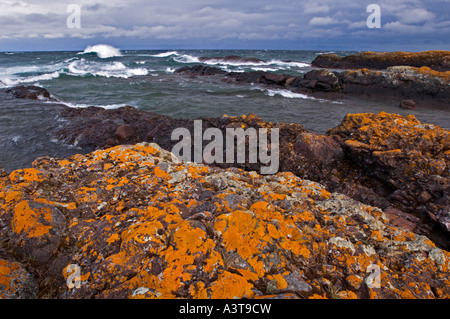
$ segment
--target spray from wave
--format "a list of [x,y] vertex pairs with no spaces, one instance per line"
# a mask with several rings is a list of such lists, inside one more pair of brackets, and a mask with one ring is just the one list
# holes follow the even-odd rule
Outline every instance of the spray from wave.
[[78,54],[90,54],[95,53],[100,58],[105,58],[118,57],[122,56],[120,50],[112,46],[104,44],[97,44],[99,45],[89,46],[82,52]]

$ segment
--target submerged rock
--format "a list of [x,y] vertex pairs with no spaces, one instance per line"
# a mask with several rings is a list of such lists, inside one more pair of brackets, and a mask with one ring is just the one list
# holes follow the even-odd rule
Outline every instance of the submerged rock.
[[[39,284],[40,294],[48,298],[347,298],[450,298],[450,254],[438,248],[427,238],[394,225],[382,210],[362,204],[344,195],[329,192],[321,185],[286,173],[264,176],[234,168],[226,170],[177,160],[174,155],[153,144],[142,143],[132,146],[120,146],[64,159],[40,158],[27,170],[0,179],[1,258],[14,258],[34,274]],[[36,210],[29,214],[33,220],[26,237],[42,233],[57,234],[58,225],[50,212],[60,211],[65,217],[65,228],[54,256],[52,271],[60,274],[51,276],[47,266],[15,253],[21,247],[7,237],[17,230],[13,221],[23,202],[41,203],[50,209],[47,216]],[[0,264],[0,290],[9,291],[12,281],[3,279],[2,275],[11,272]],[[73,277],[73,269],[79,269],[77,277]],[[333,149],[333,143],[324,142]]]
[[402,100],[400,103],[399,107],[402,109],[415,109],[416,107],[416,103],[412,100]]

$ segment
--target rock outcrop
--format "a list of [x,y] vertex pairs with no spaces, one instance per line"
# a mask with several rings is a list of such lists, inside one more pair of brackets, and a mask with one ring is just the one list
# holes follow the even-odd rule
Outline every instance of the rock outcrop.
[[429,67],[434,70],[443,72],[450,71],[450,51],[426,51],[413,53],[407,52],[364,52],[343,57],[341,57],[335,54],[323,54],[318,56],[312,63],[312,65],[320,68],[337,69],[359,69],[363,68],[383,70],[393,66]]
[[367,173],[383,183],[384,189],[393,191],[386,196],[393,205],[407,212],[419,212],[429,215],[432,220],[438,220],[440,224],[446,231],[450,233],[450,135],[448,131],[433,125],[422,124],[412,115],[406,117],[384,113],[378,114],[358,114],[348,115],[339,126],[328,131],[327,135],[332,136],[342,147],[348,158],[355,162]]
[[[226,128],[264,128],[269,129],[276,128],[280,129],[279,154],[279,171],[292,172],[297,176],[323,184],[328,191],[342,193],[366,204],[386,209],[400,217],[404,213],[413,215],[407,227],[417,233],[428,236],[439,243],[442,248],[450,249],[448,224],[449,200],[448,196],[449,176],[449,156],[450,144],[448,131],[433,125],[422,124],[413,116],[404,117],[399,115],[381,113],[348,115],[339,126],[329,131],[327,135],[321,135],[309,132],[299,124],[275,123],[265,122],[253,114],[240,117],[228,117],[203,119],[203,132],[209,128],[217,128],[225,134]],[[69,121],[59,133],[59,138],[67,143],[74,144],[89,150],[141,142],[154,142],[170,152],[177,141],[171,141],[171,134],[177,128],[187,128],[194,135],[194,120],[176,119],[148,112],[139,111],[131,107],[125,107],[114,110],[106,110],[94,107],[81,109],[67,108],[60,114]],[[212,164],[223,168],[236,167],[250,171],[260,171],[260,163],[249,163],[248,158],[245,164]],[[117,130],[124,125],[131,126],[133,134],[124,140],[117,138]],[[437,235],[442,231],[448,235]],[[404,221],[403,217],[398,221]]]
[[26,99],[39,100],[45,100],[56,101],[56,99],[52,97],[48,91],[48,90],[38,86],[25,86],[21,85],[19,86],[15,86],[10,88],[4,89],[6,93],[10,94],[16,98]]
[[[0,296],[15,298],[24,287],[38,298],[339,298],[450,298],[450,254],[438,248],[427,238],[395,225],[381,209],[362,204],[344,195],[329,192],[321,185],[298,177],[288,172],[265,176],[235,168],[225,169],[183,162],[155,144],[140,143],[133,146],[119,146],[65,159],[39,158],[33,164],[33,168],[22,169],[0,179]],[[329,155],[328,160],[342,155],[331,152],[338,146],[331,140],[302,135],[298,141],[313,141]],[[30,256],[23,250],[28,244],[33,246],[34,255]],[[51,252],[51,258],[39,258]],[[310,151],[310,156],[318,156]]]
[[412,99],[420,106],[432,106],[448,108],[450,97],[450,71],[444,72],[434,71],[427,67],[390,67],[383,71],[370,70],[366,68],[339,72],[333,72],[327,69],[318,69],[307,72],[304,76],[293,76],[282,74],[277,74],[261,71],[238,73],[240,72],[227,72],[221,69],[208,66],[196,65],[181,68],[175,71],[178,74],[192,76],[219,76],[224,82],[243,83],[256,83],[271,86],[285,87],[300,92],[312,94],[325,92],[328,98],[347,96],[362,96],[385,101],[389,100],[398,101]]

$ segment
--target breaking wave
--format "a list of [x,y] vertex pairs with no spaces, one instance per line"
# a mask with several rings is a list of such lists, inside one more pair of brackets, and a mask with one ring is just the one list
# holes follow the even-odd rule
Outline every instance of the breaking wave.
[[122,56],[120,50],[112,46],[104,44],[97,44],[99,45],[89,46],[83,51],[78,54],[89,54],[94,53],[100,58],[105,58],[118,57]]
[[78,76],[83,76],[90,75],[97,76],[123,78],[128,78],[134,76],[141,76],[149,74],[147,68],[128,68],[121,62],[100,63],[93,61],[87,61],[83,59],[71,62],[68,67],[69,72],[66,74]]

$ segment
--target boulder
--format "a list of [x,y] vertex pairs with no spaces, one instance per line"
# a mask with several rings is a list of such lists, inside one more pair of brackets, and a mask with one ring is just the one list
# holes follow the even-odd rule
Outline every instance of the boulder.
[[33,276],[20,264],[16,262],[12,262],[4,259],[0,259],[0,299],[32,299],[36,297],[39,291],[39,287],[37,282]]
[[135,137],[136,133],[135,129],[131,125],[127,124],[125,124],[118,127],[114,135],[116,138],[122,141],[123,140],[127,140],[131,138]]
[[37,100],[42,99],[50,100],[55,101],[57,100],[53,98],[52,98],[49,92],[45,89],[41,87],[35,86],[27,86],[19,85],[21,86],[17,86],[7,89],[6,92],[10,94],[16,98]]
[[58,208],[52,205],[48,205],[29,200],[25,200],[18,203],[14,208],[11,223],[11,228],[13,232],[13,236],[12,241],[16,243],[15,248],[15,252],[23,256],[29,257],[38,263],[44,265],[51,263],[51,259],[59,247],[62,235],[65,228],[65,224],[66,220],[64,216]]
[[307,72],[304,76],[305,82],[304,86],[312,89],[327,92],[340,90],[339,80],[337,76],[333,73],[325,69],[317,69],[319,70],[314,70]]

